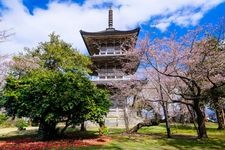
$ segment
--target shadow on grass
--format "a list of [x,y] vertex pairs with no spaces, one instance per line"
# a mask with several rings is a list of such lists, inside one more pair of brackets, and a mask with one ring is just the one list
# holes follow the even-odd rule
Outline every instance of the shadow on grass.
[[[21,143],[32,142],[41,141],[38,136],[37,131],[27,130],[23,130],[25,131],[14,131],[10,132],[7,134],[0,136],[0,141],[4,141],[8,143]],[[86,132],[80,131],[76,131],[72,132],[67,132],[63,135],[58,137],[58,138],[51,140],[52,141],[65,140],[69,139],[74,140],[93,139],[100,137],[96,131],[84,131]]]
[[215,139],[211,138],[205,139],[198,139],[192,136],[176,135],[169,139],[164,139],[164,141],[165,143],[178,149],[211,149],[217,149],[222,150],[220,149],[225,149],[225,144],[224,139]]
[[123,148],[122,148],[116,144],[110,144],[110,145],[96,146],[83,147],[79,147],[75,149],[77,150],[123,150]]
[[[210,137],[207,139],[196,139],[198,138],[194,135],[182,135],[178,134],[172,135],[172,138],[167,138],[165,133],[138,133],[134,134],[125,134],[113,135],[111,136],[115,142],[116,140],[118,144],[116,145],[118,149],[119,148],[123,147],[123,143],[131,143],[129,144],[138,143],[143,143],[143,146],[147,139],[149,141],[153,140],[157,140],[159,145],[154,145],[154,141],[152,146],[150,143],[148,146],[145,145],[144,147],[148,147],[149,145],[149,148],[153,147],[157,147],[160,149],[168,149],[168,146],[172,149],[186,150],[187,149],[209,149],[218,150],[225,149],[225,143],[224,138],[214,138]],[[110,149],[113,149],[113,145],[112,148]]]
[[89,139],[98,138],[99,136],[98,132],[94,131],[77,131],[73,132],[65,133],[66,134],[59,138],[68,139],[75,139],[79,140],[84,139]]
[[6,134],[0,136],[0,141],[13,142],[17,141],[18,142],[23,142],[24,139],[28,140],[29,139],[37,139],[37,131],[31,130],[24,130],[22,131],[12,131]]
[[[150,133],[142,134],[144,133],[139,133],[134,135],[129,135],[134,137],[134,141],[138,141],[135,138],[140,137],[144,138],[143,137],[151,139],[162,140],[163,142],[162,146],[165,145],[165,146],[168,145],[172,147],[180,150],[185,149],[214,149],[212,150],[219,149],[217,150],[225,149],[225,140],[222,138],[211,138],[211,137],[203,139],[199,139],[195,136],[191,135],[183,135],[175,134],[177,135],[172,135],[172,138],[167,138],[165,134],[159,133]],[[125,138],[124,141],[126,141]],[[130,137],[129,140],[131,139]],[[122,140],[121,141],[122,143]]]

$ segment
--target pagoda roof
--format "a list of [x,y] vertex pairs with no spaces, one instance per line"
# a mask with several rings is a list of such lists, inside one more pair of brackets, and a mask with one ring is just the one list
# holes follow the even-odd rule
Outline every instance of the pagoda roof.
[[91,36],[95,37],[108,36],[119,35],[121,36],[126,35],[124,36],[128,35],[133,34],[139,35],[138,34],[140,30],[140,27],[139,27],[137,28],[136,28],[132,30],[123,31],[121,30],[116,30],[113,28],[111,29],[107,28],[106,30],[95,32],[88,32],[81,30],[80,31],[80,32],[83,38],[84,35],[85,36]]
[[132,37],[132,36],[137,38],[138,35],[140,30],[140,27],[139,27],[137,28],[136,28],[132,30],[123,31],[121,30],[116,30],[113,28],[107,28],[106,30],[95,32],[88,32],[81,30],[80,31],[82,37],[86,47],[90,55],[93,55],[93,50],[90,49],[92,49],[91,47],[91,43],[93,43],[89,41],[92,39],[102,39],[115,38],[122,37],[120,38]]

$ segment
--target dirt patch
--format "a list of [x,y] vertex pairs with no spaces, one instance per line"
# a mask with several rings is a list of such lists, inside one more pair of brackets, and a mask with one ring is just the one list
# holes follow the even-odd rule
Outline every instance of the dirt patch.
[[47,142],[39,141],[35,141],[34,139],[30,138],[14,139],[8,140],[4,140],[0,141],[0,150],[31,150],[50,149],[61,149],[75,147],[79,147],[95,145],[104,145],[108,143],[112,140],[110,137],[105,136],[101,136],[101,137],[85,139],[80,140],[74,139],[66,139],[51,141],[45,141]]

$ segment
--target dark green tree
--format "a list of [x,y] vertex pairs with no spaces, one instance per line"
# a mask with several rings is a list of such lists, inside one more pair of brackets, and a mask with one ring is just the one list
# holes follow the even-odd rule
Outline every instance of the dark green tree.
[[[28,117],[35,121],[39,122],[39,131],[38,133],[41,139],[45,140],[49,140],[58,136],[58,133],[63,133],[69,125],[82,123],[83,121],[90,120],[98,123],[102,121],[104,116],[107,114],[110,103],[107,92],[97,88],[95,84],[90,81],[87,74],[89,72],[88,67],[90,63],[89,59],[85,56],[81,55],[78,51],[74,50],[70,45],[60,40],[58,36],[51,34],[49,42],[41,43],[37,48],[32,50],[28,49],[28,53],[14,58],[15,62],[12,68],[11,75],[7,78],[5,88],[4,86],[2,102],[9,116]],[[61,122],[65,122],[65,127],[59,131],[56,127],[57,123]]]
[[225,95],[225,87],[224,85],[222,86],[214,86],[211,88],[206,90],[204,94],[205,94],[205,98],[207,102],[210,106],[212,108],[215,110],[217,118],[218,128],[220,130],[224,130],[225,128],[225,120],[224,111],[224,107],[225,99],[224,101]]

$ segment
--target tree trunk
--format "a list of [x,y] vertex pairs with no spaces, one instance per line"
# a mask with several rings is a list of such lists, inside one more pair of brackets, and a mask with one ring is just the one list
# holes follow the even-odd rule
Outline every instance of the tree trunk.
[[158,74],[157,78],[158,76],[159,90],[159,95],[162,102],[162,105],[165,119],[166,125],[167,137],[170,138],[171,138],[170,123],[169,125],[168,116],[168,107],[167,100],[166,102],[163,95],[163,91],[161,81],[160,75],[158,72],[157,76]]
[[157,120],[150,120],[148,121],[147,121],[139,123],[127,132],[130,133],[135,133],[141,128],[145,126],[155,126],[159,125],[159,121]]
[[126,131],[129,132],[129,123],[128,110],[127,106],[126,105],[128,104],[125,104],[124,111],[124,120]]
[[100,121],[99,124],[99,128],[100,126],[99,131],[99,135],[101,136],[105,134],[107,133],[105,132],[109,133],[105,130],[107,130],[107,127],[105,125],[105,121]]
[[192,119],[196,132],[197,130],[197,135],[199,135],[198,126],[197,128],[196,121],[195,113],[192,106],[192,111],[191,108],[188,106],[190,105],[186,105],[188,110],[191,115],[191,118],[190,123]]
[[104,121],[100,121],[99,124],[100,128],[105,127],[105,122]]
[[168,109],[167,102],[162,102],[163,110],[165,118],[166,128],[167,134],[167,138],[171,138],[171,133],[170,126],[168,118]]
[[65,124],[65,125],[60,132],[61,137],[62,136],[66,130],[68,128],[70,124],[69,125],[69,120],[67,120]]
[[86,129],[85,122],[82,122],[81,125],[80,131],[86,131]]
[[218,130],[222,130],[225,129],[225,120],[224,115],[223,104],[221,104],[219,103],[219,99],[217,98],[218,99],[214,99],[214,102],[217,119],[218,125]]
[[57,136],[56,123],[54,122],[47,122],[42,119],[41,118],[38,131],[38,135],[40,139],[45,141],[47,140],[51,140],[56,138]]
[[195,110],[197,119],[198,129],[198,137],[199,139],[204,138],[208,138],[205,124],[205,114],[201,109],[198,103],[195,103],[193,109]]

